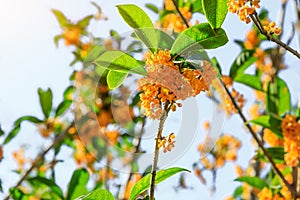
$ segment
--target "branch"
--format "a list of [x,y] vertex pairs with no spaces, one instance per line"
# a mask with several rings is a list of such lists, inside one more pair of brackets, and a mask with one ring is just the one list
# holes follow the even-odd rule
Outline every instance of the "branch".
[[266,37],[269,40],[274,42],[286,50],[290,52],[300,59],[300,54],[294,49],[289,46],[285,43],[278,39],[274,37],[266,31],[264,30],[262,25],[258,17],[257,13],[255,13],[250,15],[251,20],[252,20],[258,29],[260,33]]
[[259,139],[257,135],[253,130],[251,126],[243,113],[237,104],[235,100],[226,86],[220,78],[221,83],[222,83],[225,90],[235,108],[238,112],[238,113],[245,125],[248,129],[255,140],[272,166],[277,174],[282,180],[287,187],[294,196],[297,196],[297,191],[295,191],[293,187],[290,185],[281,172],[277,167],[275,163],[265,148],[262,141]]
[[[138,157],[137,154],[140,153],[141,138],[144,132],[145,122],[146,124],[146,119],[147,118],[143,117],[142,122],[142,126],[140,131],[138,135],[135,139],[137,140],[137,144],[135,146],[135,150],[132,161],[131,160],[132,164],[136,162]],[[125,186],[124,189],[123,193],[121,192],[119,197],[117,198],[121,199],[124,199],[125,191],[126,193],[127,186],[129,183],[134,173],[132,170],[132,166],[131,169],[131,170],[126,183],[124,186]]]
[[149,200],[154,200],[154,195],[155,181],[157,166],[158,162],[159,150],[159,140],[162,139],[162,133],[165,121],[166,121],[168,115],[169,109],[170,111],[169,103],[166,102],[165,105],[162,115],[160,119],[158,131],[155,144],[154,156],[153,161],[151,174],[150,191],[150,196]]
[[180,11],[177,3],[176,0],[172,0],[172,2],[175,7],[175,8],[179,15],[182,20],[186,26],[188,28],[189,28],[189,24],[188,23]]
[[[67,135],[67,131],[68,132],[70,128],[74,126],[74,121],[72,124],[67,127],[68,128],[56,136],[52,144],[42,152],[39,154],[37,156],[33,162],[32,162],[31,166],[20,179],[16,184],[16,185],[11,188],[16,188],[20,186],[23,182],[29,175],[34,169],[35,168],[36,168],[39,163],[51,149],[55,148]],[[11,195],[10,192],[5,199],[5,200],[9,200],[9,199]]]

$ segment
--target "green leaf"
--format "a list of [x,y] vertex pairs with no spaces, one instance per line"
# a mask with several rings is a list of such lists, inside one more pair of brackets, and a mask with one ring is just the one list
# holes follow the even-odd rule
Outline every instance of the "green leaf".
[[131,4],[125,4],[123,5],[117,5],[117,8],[120,14],[124,20],[129,26],[133,28],[135,32],[138,37],[150,50],[150,51],[155,52],[157,51],[158,43],[156,36],[156,33],[152,22],[148,15],[140,8],[138,6]]
[[253,50],[243,50],[237,57],[231,66],[230,71],[230,77],[234,80],[237,75],[242,74],[243,74],[245,70],[257,60],[258,59],[253,56],[254,52]]
[[[151,174],[148,174],[135,184],[132,189],[131,192],[129,200],[134,200],[138,195],[146,190],[150,187]],[[176,167],[158,171],[155,178],[155,185],[156,185],[168,178],[179,172],[185,171],[190,172],[189,170],[182,168]]]
[[16,126],[20,125],[23,121],[28,121],[36,124],[41,123],[44,121],[37,118],[38,117],[30,116],[24,116],[22,117],[21,117],[14,122],[15,127]]
[[155,13],[158,14],[159,13],[159,9],[158,8],[155,4],[147,3],[146,2],[145,7],[149,9]]
[[219,29],[213,30],[209,24],[207,23],[203,23],[196,25],[189,28],[182,32],[176,39],[172,46],[171,50],[171,54],[176,55],[174,54],[179,54],[179,55],[186,51],[194,50],[198,50],[202,48],[207,49],[212,49],[225,45],[228,41],[227,35],[223,29]]
[[97,189],[86,195],[76,200],[101,200],[99,199],[104,200],[114,200],[114,199],[113,195],[108,191],[103,189],[98,188],[100,189]]
[[13,187],[9,189],[9,191],[13,199],[22,200],[26,199],[26,196],[23,191],[18,188]]
[[3,143],[4,144],[8,144],[19,132],[21,127],[21,123],[24,121],[28,121],[36,124],[41,123],[44,121],[42,120],[41,120],[33,116],[25,116],[21,117],[14,122],[14,127],[12,131],[8,134]]
[[133,4],[125,4],[121,5],[118,5],[116,6],[120,14],[126,23],[131,27],[135,29],[136,28],[152,28],[154,27],[152,22],[148,15],[139,7]]
[[40,102],[40,104],[42,108],[42,110],[46,119],[48,118],[52,109],[52,101],[53,95],[51,90],[49,87],[47,91],[43,91],[40,87],[38,90],[38,91]]
[[43,184],[47,186],[51,189],[51,192],[56,194],[56,195],[62,199],[64,199],[63,193],[60,187],[52,180],[42,177],[36,176],[38,177],[29,178],[28,181],[37,182],[35,183]]
[[56,35],[54,38],[54,42],[56,46],[57,47],[58,47],[59,41],[59,40],[63,38],[63,35]]
[[269,83],[267,92],[266,101],[266,109],[268,113],[270,113],[277,114],[281,116],[285,114],[291,110],[291,99],[289,90],[286,84],[283,80],[278,77],[276,77],[274,81]]
[[89,52],[84,61],[84,65],[87,65],[92,64],[93,61],[102,54],[105,50],[103,46],[101,45],[97,45],[99,46],[96,46]]
[[61,116],[70,106],[72,103],[72,101],[70,100],[65,100],[61,102],[57,108],[56,111],[55,117]]
[[108,51],[104,53],[93,62],[99,67],[101,67],[110,70],[125,73],[135,73],[143,75],[146,75],[146,72],[143,67],[136,59],[125,53],[121,51]]
[[5,138],[3,143],[4,145],[7,144],[19,133],[20,129],[20,125],[16,125],[18,126],[15,126],[13,130],[9,133],[7,137]]
[[107,76],[107,83],[110,89],[114,89],[119,87],[123,82],[126,78],[128,74],[126,73],[119,72],[115,71],[109,71],[108,75]]
[[158,41],[159,41],[158,44],[159,49],[171,49],[172,46],[174,42],[174,40],[170,35],[163,31],[158,29],[155,29]]
[[219,74],[222,74],[222,69],[216,57],[213,57],[211,60],[211,61],[213,64],[218,70]]
[[252,186],[261,190],[262,189],[265,187],[268,187],[268,185],[265,181],[258,177],[242,176],[244,177],[240,177],[236,179],[235,180],[235,181],[244,182]]
[[205,15],[212,28],[217,29],[215,28],[220,28],[224,21],[228,10],[227,7],[227,0],[202,0],[203,2],[203,7]]
[[75,87],[74,86],[70,86],[66,88],[63,94],[64,98],[64,100],[73,100],[73,94],[75,91]]
[[57,19],[61,27],[63,28],[67,26],[68,26],[69,22],[70,23],[69,21],[62,12],[58,10],[52,9],[52,11]]
[[84,195],[88,193],[87,186],[86,186],[88,182],[89,178],[89,173],[84,169],[77,169],[79,170],[75,170],[70,181],[68,185],[67,200],[71,200],[76,198],[82,195]]
[[283,138],[282,133],[280,125],[281,125],[281,120],[278,119],[273,117],[270,115],[262,115],[257,118],[250,121],[251,122],[253,123],[269,129],[280,138]]
[[4,135],[5,133],[1,127],[1,123],[0,125],[0,137]]
[[262,91],[263,91],[262,85],[259,77],[255,76],[256,75],[244,74],[238,74],[235,78],[234,80],[237,82],[241,83],[257,90]]
[[81,29],[84,29],[89,25],[90,21],[94,16],[93,15],[89,15],[79,21],[78,20],[77,24]]
[[233,196],[233,198],[236,198],[242,195],[243,191],[243,186],[241,186],[237,187],[234,191]]
[[266,150],[268,153],[276,163],[280,162],[283,163],[284,161],[284,153],[285,155],[284,148],[282,147],[269,147],[271,148],[266,148]]
[[192,3],[191,6],[191,12],[193,13],[198,12],[202,14],[204,14],[203,4],[203,0],[195,0],[194,2],[190,2]]
[[278,113],[280,116],[284,114],[285,114],[291,110],[291,101],[290,92],[288,87],[284,81],[278,77],[276,77],[276,79],[278,90],[278,96],[279,100],[278,105]]

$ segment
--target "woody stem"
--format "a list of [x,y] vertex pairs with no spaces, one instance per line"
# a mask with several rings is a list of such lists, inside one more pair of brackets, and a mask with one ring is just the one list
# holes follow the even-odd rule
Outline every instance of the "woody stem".
[[160,141],[162,137],[162,133],[164,125],[165,122],[168,116],[168,112],[169,112],[171,106],[168,106],[171,104],[167,103],[166,103],[164,107],[164,109],[162,115],[161,114],[158,130],[157,135],[155,141],[155,146],[153,162],[152,167],[151,174],[150,191],[150,196],[149,200],[154,200],[154,195],[155,181],[157,169],[159,152],[159,141]]

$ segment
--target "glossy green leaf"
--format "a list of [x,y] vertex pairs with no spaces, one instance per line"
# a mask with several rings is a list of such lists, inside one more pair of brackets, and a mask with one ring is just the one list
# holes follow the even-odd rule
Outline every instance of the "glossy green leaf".
[[103,189],[97,189],[88,194],[82,197],[77,199],[78,200],[114,200],[114,198],[112,194],[108,191]]
[[88,194],[87,185],[89,178],[89,173],[84,169],[77,169],[79,170],[75,170],[70,181],[68,185],[67,200],[72,200],[82,195]]
[[93,15],[89,15],[85,17],[77,22],[77,25],[82,29],[84,29],[89,25],[90,21],[94,16]]
[[2,180],[0,178],[0,192],[3,193],[3,191]]
[[126,78],[128,74],[126,73],[119,72],[115,71],[109,71],[107,78],[107,83],[110,89],[114,89],[119,87],[123,82]]
[[5,144],[3,145],[7,144],[19,133],[20,129],[20,124],[16,126],[15,126],[13,130],[8,134],[4,140],[3,144]]
[[149,9],[155,13],[158,14],[159,12],[159,11],[158,7],[154,4],[150,3],[146,3],[145,6],[145,7]]
[[261,126],[269,129],[280,138],[283,138],[282,133],[280,125],[281,125],[281,120],[275,118],[270,115],[262,115],[257,118],[250,121],[250,122]]
[[140,8],[137,6],[133,4],[125,4],[123,5],[117,5],[117,8],[120,14],[124,20],[128,25],[134,29],[134,31],[140,40],[153,52],[157,51],[158,43],[156,36],[156,33],[152,22],[148,15]]
[[56,195],[62,199],[64,199],[63,193],[60,187],[52,180],[42,177],[36,176],[38,177],[29,178],[28,181],[31,181],[39,184],[43,184],[47,186],[51,189],[51,192],[56,194]]
[[66,27],[70,22],[69,21],[62,12],[58,10],[52,9],[52,11],[57,19],[59,23],[62,28]]
[[49,89],[45,91],[40,88],[38,90],[39,100],[40,98],[40,104],[43,112],[46,119],[50,116],[50,113],[52,109],[52,100],[53,96],[52,92],[50,88],[47,88]]
[[93,62],[99,67],[101,67],[110,70],[125,73],[134,73],[144,75],[146,75],[146,72],[143,67],[136,59],[129,55],[121,51],[108,51],[104,53]]
[[235,80],[235,77],[238,75],[243,74],[245,70],[253,64],[253,63],[258,59],[253,56],[254,52],[253,50],[244,50],[239,54],[231,66],[230,70],[230,74],[229,74],[232,79]]
[[228,10],[227,5],[227,0],[202,0],[203,4],[203,9],[206,17],[212,28],[217,29],[215,28],[220,28],[224,21]]
[[104,47],[102,45],[98,45],[96,46],[89,52],[84,61],[84,65],[88,65],[90,64],[105,51]]
[[195,0],[190,3],[192,3],[191,6],[191,12],[193,13],[198,12],[202,14],[204,14],[203,1],[204,0]]
[[62,101],[59,105],[56,110],[55,117],[56,117],[60,116],[66,112],[64,111],[68,111],[66,110],[71,106],[72,102],[71,100],[66,100]]
[[123,5],[118,5],[116,6],[120,14],[124,20],[130,27],[135,28],[147,28],[151,27],[152,28],[154,27],[152,22],[148,15],[139,7],[133,4],[125,4]]
[[268,185],[265,181],[258,177],[242,176],[244,177],[240,177],[236,179],[235,180],[235,181],[244,182],[252,186],[253,187],[260,189],[260,190],[264,188],[264,187],[268,187]]
[[[138,195],[146,190],[150,187],[151,174],[148,174],[139,181],[134,185],[131,191],[129,200],[134,200]],[[158,171],[155,178],[155,185],[156,185],[168,178],[176,174],[177,173],[185,171],[190,172],[189,170],[182,168],[176,167]]]
[[278,77],[276,77],[276,79],[278,90],[278,96],[279,100],[278,107],[278,114],[281,115],[285,114],[291,110],[291,97],[289,89],[287,85],[283,80]]
[[218,69],[219,74],[222,74],[222,69],[216,57],[213,57],[211,60],[212,64]]
[[207,49],[212,49],[225,45],[228,41],[227,35],[223,29],[219,29],[213,30],[209,24],[207,23],[202,23],[197,25],[196,25],[189,28],[182,32],[176,39],[172,46],[171,50],[171,54],[175,55],[175,54],[179,55],[186,51],[194,50],[198,50],[202,48]]
[[238,74],[235,78],[234,80],[237,82],[241,83],[257,90],[262,91],[263,91],[263,90],[260,78],[254,75],[246,74]]
[[268,113],[272,113],[280,115],[280,116],[283,115],[291,110],[291,99],[289,90],[286,84],[283,80],[278,77],[276,77],[274,81],[269,83],[267,92],[266,101],[266,109]]

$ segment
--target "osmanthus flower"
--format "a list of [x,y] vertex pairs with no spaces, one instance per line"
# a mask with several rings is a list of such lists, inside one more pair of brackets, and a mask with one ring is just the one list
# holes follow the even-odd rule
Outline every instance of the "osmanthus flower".
[[174,112],[176,108],[182,105],[176,101],[180,100],[184,100],[190,97],[193,97],[197,95],[201,92],[208,91],[210,85],[213,79],[217,76],[217,72],[207,61],[203,61],[202,71],[190,68],[179,68],[175,63],[171,61],[171,56],[169,50],[160,50],[156,53],[146,55],[146,64],[145,68],[148,75],[142,78],[137,81],[138,87],[142,93],[140,96],[142,106],[145,110],[145,115],[152,119],[160,119],[162,113],[165,105],[169,105]]
[[76,26],[72,26],[72,27],[65,28],[63,35],[63,36],[65,43],[66,46],[72,45],[76,45],[75,46],[79,45],[80,41],[81,34],[81,30],[80,28]]
[[229,12],[238,14],[240,20],[245,22],[248,23],[251,21],[249,15],[253,14],[254,13],[256,8],[260,8],[260,4],[259,6],[260,0],[229,0],[227,6],[228,4],[228,10]]
[[295,167],[299,164],[300,156],[300,124],[297,119],[296,116],[294,116],[287,114],[283,119],[281,123],[281,127],[283,132],[284,140],[284,151],[286,152],[284,155],[284,159],[286,163],[286,165]]

